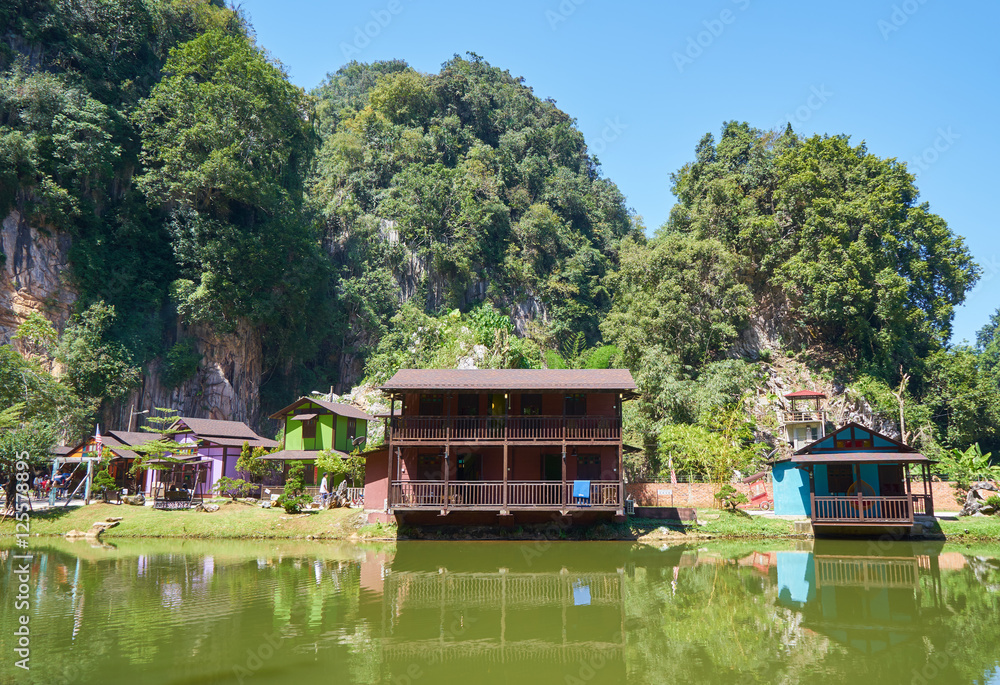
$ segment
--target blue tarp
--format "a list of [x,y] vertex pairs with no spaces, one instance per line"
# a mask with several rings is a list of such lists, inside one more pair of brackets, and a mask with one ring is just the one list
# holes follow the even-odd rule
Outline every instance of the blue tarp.
[[573,498],[581,498],[590,499],[590,485],[591,481],[587,480],[575,480],[573,483]]

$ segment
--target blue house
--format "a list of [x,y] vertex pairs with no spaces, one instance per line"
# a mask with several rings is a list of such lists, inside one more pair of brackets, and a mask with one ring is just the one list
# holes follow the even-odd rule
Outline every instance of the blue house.
[[[776,514],[810,516],[816,533],[881,532],[885,529],[910,528],[916,515],[934,515],[930,486],[930,460],[911,447],[858,424],[850,423],[772,463],[773,488]],[[913,482],[916,478],[923,482],[922,493],[913,493]]]

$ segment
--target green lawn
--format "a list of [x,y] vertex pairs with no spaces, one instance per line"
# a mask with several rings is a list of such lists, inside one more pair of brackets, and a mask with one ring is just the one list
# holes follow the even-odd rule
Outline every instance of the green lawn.
[[638,539],[672,538],[682,536],[694,538],[716,537],[720,538],[741,539],[780,538],[795,535],[792,521],[723,511],[714,509],[698,509],[698,523],[633,518],[626,524]]
[[[225,503],[217,512],[207,513],[190,510],[167,511],[155,510],[150,507],[136,507],[101,503],[88,506],[33,513],[30,520],[31,533],[41,535],[64,535],[71,530],[88,531],[94,522],[103,521],[110,517],[123,517],[119,525],[103,534],[104,538],[174,537],[191,538],[291,539],[309,536],[324,539],[346,539],[355,537],[395,538],[393,527],[366,526],[364,514],[358,509],[334,509],[290,516],[279,508],[263,509],[252,505]],[[14,522],[7,518],[0,526],[0,535],[14,534]]]
[[949,541],[977,540],[984,541],[1000,541],[1000,517],[995,516],[983,517],[963,517],[956,520],[939,520],[938,522],[941,530]]

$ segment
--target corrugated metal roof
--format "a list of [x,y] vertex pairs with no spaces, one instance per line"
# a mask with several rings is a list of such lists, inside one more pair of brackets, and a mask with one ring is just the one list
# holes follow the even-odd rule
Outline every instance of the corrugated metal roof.
[[794,454],[790,459],[791,463],[804,464],[858,463],[931,463],[930,459],[923,454],[912,452],[908,453],[902,452],[851,452],[849,453],[832,453]]
[[465,390],[484,391],[522,390],[585,391],[634,391],[637,387],[628,369],[577,370],[531,369],[491,370],[423,369],[401,369],[381,387],[382,391],[400,391]]
[[270,418],[275,419],[280,419],[284,418],[286,414],[300,406],[302,403],[309,402],[313,403],[330,411],[335,414],[346,417],[369,421],[374,419],[373,416],[351,405],[326,401],[309,397],[302,397],[291,404],[271,415]]

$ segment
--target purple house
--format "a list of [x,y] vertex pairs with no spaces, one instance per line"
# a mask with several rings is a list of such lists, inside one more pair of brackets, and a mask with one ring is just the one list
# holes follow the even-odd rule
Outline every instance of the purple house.
[[[242,422],[186,417],[178,417],[167,433],[174,433],[172,439],[181,445],[177,452],[169,456],[204,465],[205,483],[197,488],[200,492],[210,493],[220,477],[241,478],[235,467],[245,442],[252,447],[277,448],[277,442],[260,436]],[[153,484],[151,471],[147,476],[147,492],[151,492]]]

